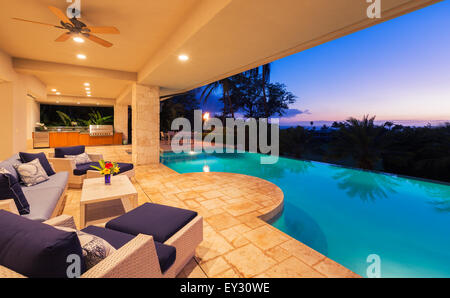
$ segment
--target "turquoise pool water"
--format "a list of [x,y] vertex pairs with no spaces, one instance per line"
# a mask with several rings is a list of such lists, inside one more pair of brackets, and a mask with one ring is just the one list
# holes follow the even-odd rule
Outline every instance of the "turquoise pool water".
[[450,186],[446,185],[351,169],[321,163],[282,158],[275,165],[260,165],[260,154],[249,153],[219,154],[182,154],[166,153],[161,156],[161,162],[179,173],[202,172],[206,164],[212,172],[226,172],[246,174],[262,178],[274,183],[283,190],[285,197],[284,211],[272,224],[279,229],[359,274],[365,277],[368,266],[367,257],[372,254],[380,256],[380,277],[450,277]]

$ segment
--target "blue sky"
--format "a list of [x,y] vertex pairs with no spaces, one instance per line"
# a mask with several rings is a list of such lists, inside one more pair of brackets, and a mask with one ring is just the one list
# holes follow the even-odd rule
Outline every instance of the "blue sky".
[[272,63],[271,81],[284,83],[290,91],[298,97],[297,102],[290,107],[289,116],[281,119],[282,125],[294,125],[304,121],[342,121],[351,116],[359,118],[365,114],[376,115],[378,120],[450,120],[450,1],[446,0],[442,2],[302,52],[279,60]]
[[299,114],[293,117],[282,119],[282,123],[291,124],[299,121],[336,120],[344,120],[351,116],[360,117],[365,114],[376,115],[378,120],[450,120],[450,0],[439,3],[350,35],[274,62],[271,79],[286,84],[289,90],[297,96],[298,100],[291,108],[300,111],[308,110],[309,113]]

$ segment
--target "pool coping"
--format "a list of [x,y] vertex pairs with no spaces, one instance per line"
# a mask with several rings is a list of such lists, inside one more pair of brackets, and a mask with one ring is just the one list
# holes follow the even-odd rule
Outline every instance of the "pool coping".
[[[278,237],[285,239],[282,243],[273,247],[283,250],[291,256],[291,258],[297,259],[304,266],[310,270],[306,277],[331,277],[358,278],[362,277],[338,263],[275,227],[271,225],[269,221],[280,215],[284,208],[284,194],[280,187],[271,182],[261,178],[243,174],[223,172],[207,172],[179,173],[165,165],[161,163],[159,164],[182,177],[198,179],[202,177],[212,177],[218,175],[225,180],[228,178],[241,181],[250,180],[259,185],[276,189],[278,193],[272,198],[275,202],[257,210],[236,217],[226,212],[231,217],[235,219],[245,216],[249,216],[248,224],[255,224],[255,230],[262,229],[266,229]],[[273,266],[268,274],[264,273],[253,276],[243,276],[247,277],[305,277],[305,276],[292,273],[286,276],[286,272],[275,273],[279,270],[291,272],[296,270],[283,263],[289,260],[285,260]],[[215,214],[205,215],[200,211],[200,215],[204,216],[206,221],[214,220]],[[209,264],[212,260],[203,260],[199,259],[199,266]],[[231,253],[226,253],[218,257],[227,259]],[[252,200],[257,203],[257,198]],[[225,211],[230,211],[224,206]],[[223,231],[217,230],[219,234]],[[268,254],[268,250],[263,253]],[[271,252],[277,257],[275,252]],[[220,192],[220,185],[218,189]],[[252,215],[254,219],[251,220]],[[279,269],[280,266],[284,268]],[[248,199],[249,202],[253,201]],[[239,250],[240,248],[234,249]]]

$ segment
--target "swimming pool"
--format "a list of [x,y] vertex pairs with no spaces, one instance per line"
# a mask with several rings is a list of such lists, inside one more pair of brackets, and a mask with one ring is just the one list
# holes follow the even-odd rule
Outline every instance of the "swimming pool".
[[208,154],[204,153],[188,154],[164,153],[161,157],[161,162],[179,173],[201,172],[209,168],[210,172],[227,172],[245,174],[265,179],[278,185],[285,194],[284,211],[272,224],[279,229],[360,275],[366,277],[366,270],[370,264],[367,260],[368,256],[374,254],[379,255],[381,277],[450,277],[450,185],[441,184],[383,174],[351,169],[321,163],[282,158],[275,165],[261,165],[259,153]]

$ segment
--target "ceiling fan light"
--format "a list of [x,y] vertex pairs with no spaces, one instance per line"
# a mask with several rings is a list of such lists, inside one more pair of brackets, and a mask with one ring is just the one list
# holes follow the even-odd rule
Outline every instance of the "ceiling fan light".
[[76,36],[78,37],[74,37],[73,40],[78,43],[84,43],[84,39],[80,37]]
[[87,58],[86,55],[82,54],[78,54],[75,56],[79,59],[82,59],[83,60]]

